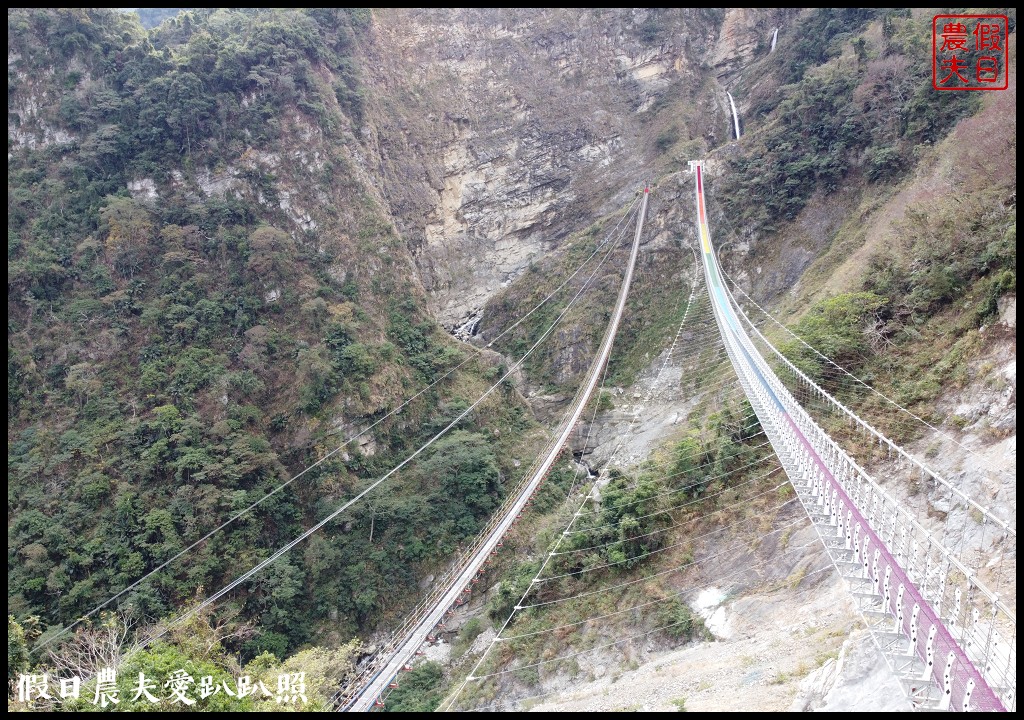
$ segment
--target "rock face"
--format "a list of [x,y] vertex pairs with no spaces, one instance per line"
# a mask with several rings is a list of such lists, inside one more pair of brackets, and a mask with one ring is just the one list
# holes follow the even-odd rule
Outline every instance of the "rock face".
[[753,58],[758,48],[758,44],[763,41],[765,19],[763,11],[746,8],[728,8],[725,13],[720,32],[711,55],[710,62],[720,80],[728,80],[735,76],[749,60]]
[[[366,49],[375,95],[368,99],[362,163],[384,178],[381,190],[415,256],[423,282],[434,298],[436,314],[445,326],[469,335],[487,298],[523,272],[531,261],[604,213],[619,207],[645,179],[645,169],[665,150],[652,143],[667,123],[658,102],[694,91],[718,23],[711,13],[695,10],[438,10],[389,10],[376,13],[371,43]],[[670,138],[703,137],[705,117],[676,127]]]
[[[689,711],[783,711],[790,707],[802,675],[824,654],[840,655],[841,637],[848,632],[852,607],[843,582],[829,572],[830,567],[810,526],[795,531],[786,549],[778,542],[728,555],[686,582],[694,591],[685,597],[695,612],[703,616],[715,638],[678,647],[662,646],[646,637],[625,649],[620,647],[601,654],[584,654],[576,658],[581,670],[574,679],[554,672],[544,678],[546,691],[553,690],[533,710],[571,712],[644,711],[669,712],[678,710],[681,704]],[[639,660],[638,665],[623,667],[622,655]],[[786,582],[788,574],[800,571],[802,581]],[[773,562],[752,562],[752,554]],[[722,550],[717,544],[710,552]]]
[[787,29],[799,33],[798,16],[801,10],[797,8],[729,8],[724,10],[724,15],[707,63],[713,68],[717,80],[724,86],[729,86],[739,78],[744,68],[753,59],[772,52],[772,40],[777,31],[781,37],[777,42],[784,43]]
[[851,635],[843,644],[838,660],[830,658],[819,668],[811,673],[801,682],[799,692],[789,711],[801,712],[813,710],[825,712],[906,712],[911,710],[899,682],[890,672],[867,631],[860,631]]

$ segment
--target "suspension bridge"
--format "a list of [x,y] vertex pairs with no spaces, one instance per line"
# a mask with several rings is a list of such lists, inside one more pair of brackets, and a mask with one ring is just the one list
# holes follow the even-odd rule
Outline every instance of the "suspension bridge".
[[[884,657],[903,684],[911,703],[916,709],[1002,711],[1015,708],[1015,614],[981,581],[975,571],[959,562],[952,551],[936,540],[815,422],[774,373],[749,337],[723,281],[711,242],[704,195],[702,164],[693,163],[699,234],[706,281],[712,295],[715,317],[732,363],[747,396],[838,571],[848,582],[851,592]],[[1016,533],[981,505],[971,505],[1004,533]],[[825,395],[805,374],[801,379]]]
[[[1016,613],[957,552],[928,530],[820,426],[779,376],[862,431],[902,465],[913,467],[930,486],[948,491],[950,507],[961,507],[992,533],[1015,542],[1015,528],[918,460],[815,383],[782,355],[750,320],[726,282],[715,253],[707,217],[702,162],[693,162],[696,222],[703,281],[695,283],[687,314],[698,291],[705,293],[716,335],[777,463],[768,475],[783,470],[878,647],[905,691],[909,706],[916,710],[1015,711]],[[424,643],[434,641],[456,609],[467,602],[506,534],[518,521],[565,446],[605,367],[624,311],[640,244],[649,193],[645,189],[629,260],[612,317],[594,362],[546,450],[482,531],[376,654],[334,699],[337,710],[365,711],[384,706],[391,690],[397,687]],[[542,575],[592,496],[589,492],[512,613],[522,611],[533,588],[548,579]],[[451,710],[467,684],[490,676],[476,673],[512,619],[511,615],[475,667],[441,708]]]
[[645,187],[633,241],[623,280],[612,316],[586,381],[577,392],[546,451],[526,475],[527,481],[521,484],[517,492],[509,493],[503,505],[493,516],[491,521],[443,580],[435,584],[435,598],[429,599],[418,607],[421,617],[414,611],[399,632],[393,634],[377,662],[371,662],[338,699],[342,709],[364,711],[382,703],[386,691],[396,686],[399,672],[404,669],[420,647],[435,630],[442,628],[445,615],[454,613],[453,608],[463,604],[482,574],[492,554],[496,554],[502,538],[521,517],[533,496],[556,462],[594,392],[611,352],[613,342],[622,318],[637,259],[650,190]]
[[[787,514],[802,505],[803,512],[761,537],[810,522],[912,708],[920,710],[1016,711],[1016,603],[999,595],[1006,573],[994,572],[984,551],[999,546],[1015,568],[1015,522],[1002,518],[917,458],[808,377],[776,348],[747,313],[718,262],[708,222],[702,162],[692,162],[698,247],[694,250],[694,280],[680,325],[646,400],[639,402],[629,428],[635,425],[679,346],[693,344],[687,363],[729,370],[700,378],[701,392],[724,391],[747,400],[750,410],[735,429],[751,446],[747,481],[755,498],[768,496],[788,482],[796,496],[767,510]],[[618,227],[636,217],[634,234],[617,299],[596,356],[549,443],[475,539],[464,547],[398,627],[330,700],[338,711],[369,711],[383,706],[426,643],[436,642],[447,621],[472,597],[489,567],[561,455],[603,377],[626,306],[638,259],[650,193],[646,187],[602,244],[551,293],[493,340],[491,345],[547,303],[601,253],[603,257],[571,299],[525,353],[472,404],[404,460],[284,546],[166,625],[146,642],[161,638],[276,561],[389,479],[458,424],[518,370],[586,291],[623,236]],[[515,670],[480,671],[496,644],[533,634],[504,635],[522,611],[631,587],[698,563],[694,560],[628,581],[570,596],[529,600],[532,594],[558,580],[621,564],[620,560],[568,572],[557,569],[560,557],[601,547],[600,543],[562,551],[563,542],[578,532],[577,523],[600,496],[601,478],[595,479],[516,605],[472,670],[441,706],[452,711],[466,687]],[[890,465],[943,497],[948,517],[941,536],[887,489],[818,421],[825,417],[831,424],[840,419],[891,461]],[[468,359],[390,413],[257,500],[39,646],[46,646],[170,565],[403,408],[467,363]],[[565,656],[517,659],[517,668],[536,668],[672,628],[677,622]],[[569,633],[606,618],[681,597],[685,591],[555,628]],[[982,554],[964,553],[965,530],[949,533],[951,517],[980,526]],[[749,499],[713,510],[708,517],[746,503]],[[690,505],[696,500],[657,510],[658,515]],[[719,478],[705,470],[702,487]],[[649,555],[679,547],[681,543],[650,551]],[[611,467],[627,430],[606,465]],[[659,528],[651,534],[663,534],[679,524]]]

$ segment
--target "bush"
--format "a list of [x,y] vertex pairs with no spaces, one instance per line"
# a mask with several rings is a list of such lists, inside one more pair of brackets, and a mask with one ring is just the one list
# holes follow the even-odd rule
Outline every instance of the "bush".
[[473,617],[467,621],[461,630],[457,639],[453,645],[452,654],[456,657],[460,656],[466,652],[475,640],[485,629],[485,623],[478,617]]
[[398,675],[399,687],[393,690],[387,698],[384,710],[388,712],[433,712],[439,705],[443,697],[441,686],[443,674],[441,664],[434,662],[425,662],[415,666],[412,671]]
[[663,153],[669,150],[679,139],[679,132],[677,126],[672,126],[659,134],[655,141],[655,147],[659,153]]
[[873,181],[882,181],[897,177],[902,174],[904,167],[903,159],[897,149],[890,147],[877,147],[870,150],[868,154],[867,167],[867,177]]
[[361,343],[350,343],[339,354],[338,366],[344,376],[359,379],[368,378],[377,371],[377,364],[369,348]]
[[695,617],[688,606],[676,597],[665,602],[657,613],[657,624],[667,636],[677,639],[690,639],[704,634],[705,630],[703,622],[699,617]]
[[[862,366],[870,349],[867,330],[889,302],[888,298],[882,297],[871,292],[858,292],[838,295],[815,304],[796,326],[794,333],[812,347],[841,366],[851,371]],[[796,339],[781,344],[780,351],[792,362],[815,381],[824,381],[826,362]]]

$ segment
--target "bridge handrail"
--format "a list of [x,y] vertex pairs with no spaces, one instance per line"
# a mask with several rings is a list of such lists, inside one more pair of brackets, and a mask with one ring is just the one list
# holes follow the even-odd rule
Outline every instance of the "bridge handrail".
[[[391,633],[386,644],[375,653],[375,658],[395,649],[399,643],[395,641],[408,633],[419,621],[424,611],[438,602],[445,593],[461,568],[485,545],[488,539],[505,514],[520,496],[524,487],[536,473],[545,457],[549,454],[555,441],[564,431],[580,398],[585,386],[581,385],[553,435],[553,439],[546,447],[546,451],[538,455],[505,498],[502,503],[492,514],[488,522],[474,539],[473,543],[461,551],[449,564],[443,575],[435,580],[430,591],[411,609],[406,614],[402,624]],[[375,669],[376,664],[365,669],[347,686],[346,690]],[[334,702],[346,692],[342,691],[331,697]]]
[[1016,538],[1015,529],[988,509],[975,501],[941,475],[937,473],[860,417],[836,398],[822,388],[792,363],[763,335],[746,314],[727,284],[723,282],[723,286],[730,297],[735,308],[754,332],[788,368],[849,417],[875,436],[878,440],[915,465],[927,476],[946,487],[992,522]]
[[[1000,599],[999,595],[991,590],[978,578],[977,574],[951,553],[910,513],[901,513],[922,536],[965,576],[968,583],[974,586],[988,599],[992,606],[1002,611],[1015,624],[1015,613]],[[801,405],[794,400],[795,406],[789,410],[795,411],[813,430],[819,437],[824,439],[832,449],[843,454],[860,475],[868,482],[873,490],[899,514],[900,505],[890,493],[880,486],[877,480],[844,451],[818,424]],[[759,337],[791,368],[823,394],[827,394],[790,362],[759,333]],[[772,371],[765,378],[777,387],[786,388]],[[766,362],[755,348],[755,361]],[[726,288],[735,310],[736,299]],[[784,397],[792,398],[787,388]],[[887,440],[884,435],[874,431],[876,435]],[[837,405],[846,408],[836,401]],[[744,316],[749,325],[749,319]]]

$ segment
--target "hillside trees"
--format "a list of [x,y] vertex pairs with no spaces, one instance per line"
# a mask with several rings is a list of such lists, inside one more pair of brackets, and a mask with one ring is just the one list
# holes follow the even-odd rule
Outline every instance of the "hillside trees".
[[831,388],[832,376],[827,371],[832,367],[818,352],[843,367],[855,371],[864,365],[872,351],[872,334],[882,325],[882,312],[890,300],[870,292],[844,293],[818,303],[802,318],[795,328],[795,332],[804,342],[794,339],[782,345],[780,349],[798,368],[818,383],[824,383],[827,390]]
[[147,210],[133,199],[120,197],[109,197],[99,216],[107,226],[107,237],[105,243],[107,259],[116,270],[130,281],[150,258],[154,249],[149,245],[156,235],[154,225]]
[[[252,160],[299,147],[292,122],[328,135],[351,121],[361,88],[353,48],[367,18],[356,11],[200,9],[168,20],[146,36],[131,17],[108,10],[14,10],[9,13],[11,125],[19,129],[9,157],[9,611],[19,620],[36,614],[49,629],[67,624],[174,556],[344,441],[353,426],[365,427],[456,365],[463,355],[431,320],[389,224],[334,145],[316,145],[333,179],[321,197],[314,192],[320,171],[279,168],[280,175]],[[328,626],[334,640],[374,625],[384,611],[398,612],[422,574],[473,531],[500,497],[512,460],[488,445],[514,446],[521,437],[479,432],[512,412],[497,403],[483,406],[462,424],[465,444],[442,445],[399,479],[372,518],[355,512],[328,526],[316,553],[297,550],[224,605],[261,628],[260,641],[229,641],[247,659],[266,650],[283,657]],[[443,427],[488,367],[471,366],[443,382],[368,437],[372,450],[352,447],[262,503],[120,600],[120,610],[142,625],[167,616],[195,595],[221,586],[303,531],[401,460],[408,445],[425,440],[423,428]],[[317,228],[302,228],[282,207],[277,188],[286,180],[317,199]],[[197,176],[236,164],[239,184],[224,192],[203,192]]]
[[[960,120],[978,108],[976,94],[933,92],[931,86],[931,49],[925,25],[899,11],[886,11],[887,34],[876,44],[868,44],[863,27],[878,11],[815,9],[805,21],[802,37],[781,50],[784,60],[770,66],[768,74],[785,73],[777,93],[763,90],[777,85],[763,82],[752,99],[753,115],[773,119],[737,147],[739,152],[731,158],[724,185],[717,193],[734,223],[772,232],[783,221],[795,219],[815,192],[833,193],[851,173],[863,172],[870,182],[887,182],[901,178],[915,162],[914,147],[933,144]],[[854,59],[843,53],[848,44]]]

